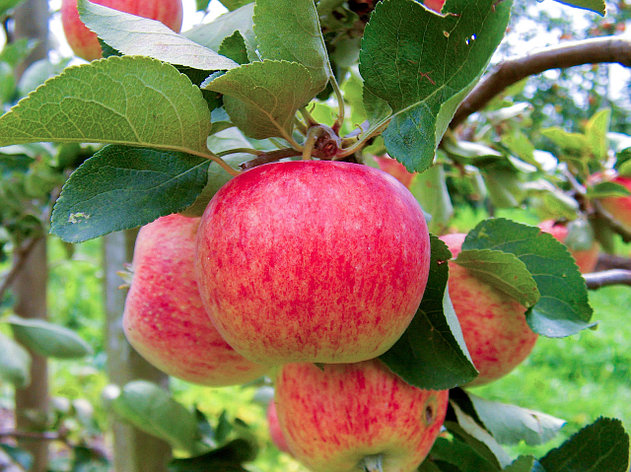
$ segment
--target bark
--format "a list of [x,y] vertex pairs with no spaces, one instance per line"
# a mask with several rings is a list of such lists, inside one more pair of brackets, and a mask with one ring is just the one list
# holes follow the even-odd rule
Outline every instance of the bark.
[[[21,317],[47,319],[47,282],[48,274],[46,237],[42,237],[25,256],[20,254],[15,255],[14,264],[20,264],[21,268],[15,271],[12,287],[16,300],[14,311]],[[25,431],[42,430],[47,427],[49,407],[47,359],[30,351],[32,357],[30,386],[15,391],[15,411],[17,428]],[[49,13],[47,0],[27,0],[13,12],[14,26],[13,39],[17,40],[25,38],[38,40],[37,46],[31,54],[16,70],[16,74],[19,78],[25,69],[35,61],[47,57],[49,45],[48,34],[48,23]],[[47,471],[48,455],[48,441],[21,439],[17,443],[32,455],[34,461],[30,472],[43,472]]]
[[[107,321],[106,333],[107,337],[108,374],[111,382],[121,387],[133,380],[142,379],[154,382],[168,389],[168,376],[150,365],[136,353],[126,340],[122,328],[122,316],[126,291],[120,288],[123,281],[117,273],[132,260],[134,240],[136,234],[133,230],[109,234],[103,238],[103,260],[105,276],[104,283],[104,296]],[[115,472],[166,472],[171,453],[169,445],[165,442],[147,434],[113,417],[111,421],[113,434],[114,468]]]

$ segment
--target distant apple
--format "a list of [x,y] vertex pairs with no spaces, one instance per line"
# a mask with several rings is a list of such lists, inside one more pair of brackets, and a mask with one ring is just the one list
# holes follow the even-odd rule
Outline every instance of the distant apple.
[[[182,24],[183,9],[182,0],[91,0],[93,3],[146,18],[160,21],[174,31],[179,32]],[[67,41],[76,55],[88,61],[94,60],[102,57],[102,51],[96,34],[88,29],[81,20],[77,8],[77,0],[62,0],[61,13],[62,24]]]
[[291,454],[290,450],[283,433],[280,427],[276,409],[275,401],[273,399],[268,405],[266,414],[268,425],[269,432],[271,440],[279,450],[286,453]]
[[[624,196],[616,197],[612,196],[603,198],[600,201],[604,209],[614,217],[627,231],[631,232],[631,196]],[[608,181],[622,185],[631,191],[631,176],[625,176],[615,175],[607,179]]]
[[[529,327],[524,316],[526,308],[513,299],[471,274],[464,268],[450,260],[448,287],[450,298],[462,329],[464,339],[474,364],[480,375],[468,385],[481,385],[500,378],[509,373],[530,354],[538,337]],[[439,237],[444,241],[455,258],[461,249],[466,234],[449,234]]]
[[342,363],[357,362],[379,356],[396,342],[408,326],[420,303],[428,277],[430,254],[429,235],[421,207],[408,190],[390,175],[368,166],[343,162],[319,161],[291,161],[258,166],[235,177],[217,192],[205,210],[199,230],[197,266],[200,293],[214,325],[233,348],[252,361],[273,364],[292,362]]
[[439,13],[440,13],[445,2],[445,0],[425,0],[423,3],[426,7]]
[[362,470],[378,470],[365,468],[370,461],[381,462],[382,471],[413,472],[425,458],[439,433],[445,417],[448,400],[448,390],[437,391],[423,390],[407,384],[377,359],[360,363],[317,366],[305,363],[285,365],[279,372],[276,383],[276,406],[281,427],[294,457],[315,472],[350,472]]
[[147,361],[169,374],[190,382],[212,386],[219,386],[245,383],[263,375],[269,368],[247,360],[233,350],[223,339],[213,326],[202,304],[193,272],[196,236],[200,218],[189,218],[174,214],[159,219],[141,228],[137,237],[133,261],[133,278],[126,300],[123,318],[124,331],[129,342]]
[[405,166],[396,160],[388,156],[374,156],[374,159],[381,170],[390,174],[402,183],[405,187],[409,189],[415,174],[408,171]]
[[[598,241],[594,240],[590,248],[585,250],[574,250],[570,249],[570,252],[575,259],[579,268],[582,273],[588,273],[594,270],[598,261],[599,249]],[[566,244],[566,240],[569,230],[567,224],[553,220],[545,220],[538,225],[541,230],[549,233],[556,239],[562,243]]]

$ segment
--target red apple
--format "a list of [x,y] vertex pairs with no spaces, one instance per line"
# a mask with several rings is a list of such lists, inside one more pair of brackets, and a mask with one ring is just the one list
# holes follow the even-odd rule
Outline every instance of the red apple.
[[274,399],[268,404],[267,413],[267,418],[270,437],[272,441],[279,450],[283,452],[291,454],[289,447],[280,426],[277,414],[276,407]]
[[[452,303],[462,329],[463,335],[474,365],[479,370],[479,376],[468,385],[481,385],[497,379],[509,373],[531,353],[538,336],[529,327],[524,316],[526,308],[512,298],[472,275],[464,268],[450,260],[448,288]],[[455,258],[461,249],[466,234],[449,234],[441,237]]]
[[405,383],[377,359],[360,363],[318,366],[304,363],[285,365],[278,374],[276,386],[276,405],[280,424],[290,448],[295,457],[314,472],[348,472],[373,469],[361,468],[371,461],[381,461],[383,471],[414,471],[425,458],[439,433],[445,417],[448,400],[448,391],[423,390]]
[[423,3],[427,8],[439,13],[440,13],[445,2],[445,0],[425,0]]
[[[179,32],[182,24],[183,9],[182,0],[90,0],[97,4],[146,18],[160,21],[174,31]],[[77,0],[62,0],[61,13],[62,24],[67,41],[76,55],[88,61],[102,57],[102,52],[96,34],[88,29],[81,20],[77,8]]]
[[409,189],[415,174],[408,171],[403,164],[388,156],[374,156],[374,159],[381,170],[390,174],[402,183],[405,187]]
[[262,363],[314,362],[323,363],[357,362],[377,357],[391,347],[405,330],[416,312],[424,291],[429,270],[430,244],[422,209],[407,189],[391,176],[377,169],[353,163],[322,161],[292,161],[258,166],[235,177],[217,192],[204,212],[199,232],[197,266],[200,293],[213,323],[230,345],[247,358]]
[[190,382],[213,386],[240,384],[256,379],[267,371],[267,367],[249,361],[238,354],[227,344],[213,326],[202,304],[193,273],[196,236],[200,218],[189,218],[176,214],[159,219],[141,228],[136,241],[133,262],[133,279],[126,300],[123,318],[123,325],[126,336],[132,346],[148,361],[166,373]]
[[[604,209],[614,217],[626,230],[631,232],[631,196],[623,196],[617,197],[611,196],[600,199],[600,201]],[[608,179],[608,181],[622,185],[631,191],[631,176],[624,176],[616,175]]]
[[[598,260],[599,246],[596,240],[594,240],[590,248],[586,250],[570,250],[570,252],[574,258],[581,272],[586,273],[592,272],[595,268]],[[538,225],[541,230],[550,234],[556,239],[562,243],[565,243],[569,230],[566,224],[564,223],[553,220],[545,220]]]

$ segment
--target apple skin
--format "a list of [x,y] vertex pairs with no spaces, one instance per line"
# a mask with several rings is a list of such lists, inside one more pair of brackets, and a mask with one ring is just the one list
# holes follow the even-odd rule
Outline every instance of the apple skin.
[[388,156],[374,156],[374,159],[381,170],[390,174],[402,183],[405,187],[409,189],[415,174],[409,172],[403,164]]
[[[94,3],[146,18],[159,21],[178,33],[182,27],[183,9],[182,0],[92,0]],[[102,57],[102,51],[96,34],[88,29],[81,20],[77,8],[77,0],[62,0],[61,15],[63,29],[69,45],[76,55],[88,61],[94,60]]]
[[197,273],[202,300],[215,326],[233,348],[252,361],[268,364],[299,362],[335,363],[357,362],[377,357],[391,347],[407,328],[420,303],[428,277],[430,254],[429,236],[421,207],[407,189],[391,176],[368,166],[343,162],[321,161],[294,161],[261,165],[238,175],[217,192],[204,212],[198,236]]
[[[513,299],[472,275],[464,268],[450,260],[448,286],[450,298],[462,329],[464,339],[474,364],[480,375],[467,385],[471,386],[482,385],[505,376],[524,360],[534,348],[538,335],[531,330],[526,321],[525,314],[526,308]],[[458,255],[466,235],[460,233],[441,236],[441,240],[446,243],[454,258]]]
[[123,328],[128,341],[147,361],[168,374],[193,383],[214,386],[234,385],[252,381],[268,372],[268,367],[253,363],[236,353],[223,339],[213,326],[202,304],[193,272],[196,236],[200,218],[188,218],[174,213],[159,219],[141,228],[137,237],[133,260],[133,279],[126,300],[123,318]]
[[425,0],[423,3],[427,8],[432,10],[438,13],[440,13],[445,2],[445,0]]
[[270,437],[275,446],[281,451],[286,453],[291,454],[291,452],[288,445],[280,426],[277,413],[275,401],[273,399],[268,405],[266,415],[268,423],[268,426]]
[[[611,196],[600,199],[600,202],[604,209],[614,217],[626,230],[631,232],[631,196],[625,196],[617,197]],[[608,181],[622,185],[631,191],[631,177],[616,175],[614,177],[607,179]]]
[[359,363],[317,366],[305,363],[284,365],[277,376],[275,400],[280,425],[294,457],[315,472],[357,472],[359,463],[367,456],[381,455],[383,471],[406,472],[415,470],[427,455],[439,433],[445,417],[448,400],[448,390],[436,391],[424,390],[411,386],[390,371],[382,362],[376,359]]
[[[591,247],[587,250],[580,250],[576,251],[570,249],[570,252],[574,258],[581,272],[586,273],[593,272],[598,262],[599,248],[597,241],[594,241]],[[538,225],[541,230],[550,234],[561,243],[565,243],[569,230],[565,224],[551,220],[544,220]]]

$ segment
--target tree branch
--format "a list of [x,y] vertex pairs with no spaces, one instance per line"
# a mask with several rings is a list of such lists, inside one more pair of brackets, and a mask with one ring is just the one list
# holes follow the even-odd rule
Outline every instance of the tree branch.
[[601,252],[598,257],[598,262],[596,268],[597,271],[600,271],[614,269],[620,269],[631,270],[631,258],[620,256],[613,255]]
[[612,270],[583,274],[586,284],[588,289],[593,290],[599,289],[599,288],[612,285],[627,285],[631,286],[631,270],[612,269]]
[[538,74],[547,70],[567,68],[586,64],[609,63],[618,63],[631,68],[631,39],[625,39],[618,36],[607,36],[578,41],[567,42],[561,45],[544,49],[525,56],[506,60],[502,62],[472,90],[458,108],[449,126],[454,128],[475,112],[483,108],[489,101],[511,85],[529,76]]
[[29,240],[21,246],[15,249],[16,253],[15,262],[0,284],[0,300],[2,300],[6,291],[11,285],[16,276],[18,275],[36,244],[44,237],[40,236]]

